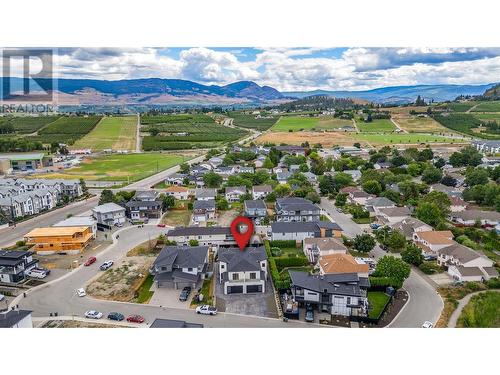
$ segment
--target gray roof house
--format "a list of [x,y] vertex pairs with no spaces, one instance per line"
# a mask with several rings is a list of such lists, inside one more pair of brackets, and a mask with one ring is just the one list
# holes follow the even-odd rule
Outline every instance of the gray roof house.
[[126,220],[126,209],[123,207],[115,203],[106,203],[101,205],[97,206],[92,209],[92,215],[96,218],[97,222],[98,228],[108,228],[111,226],[118,224],[123,224]]
[[217,190],[214,188],[199,188],[195,189],[195,196],[196,200],[208,200],[212,199],[215,200],[217,195]]
[[335,232],[341,232],[342,228],[336,223],[319,221],[317,222],[275,222],[271,224],[271,240],[291,240],[302,241],[306,238],[335,237]]
[[224,294],[236,294],[259,293],[265,293],[266,289],[267,271],[267,256],[263,245],[258,247],[249,247],[242,251],[237,248],[220,249],[218,254],[219,266],[219,283],[223,284]]
[[136,191],[134,196],[133,199],[137,201],[144,201],[142,202],[149,201],[154,201],[156,200],[158,196],[158,192],[153,190],[147,190],[145,191]]
[[216,208],[215,200],[211,199],[212,200],[198,200],[194,202],[193,207],[193,220],[196,222],[200,222],[215,218]]
[[205,274],[208,266],[208,256],[209,250],[208,246],[187,247],[181,246],[165,246],[156,259],[150,269],[150,273],[154,276],[154,280],[158,287],[168,287],[176,289],[188,286],[195,288],[200,281],[205,278]]
[[230,187],[226,187],[225,190],[225,197],[228,202],[238,202],[241,196],[245,194],[246,194],[247,191],[246,186],[232,186]]
[[245,200],[244,203],[244,215],[257,221],[267,216],[267,207],[264,201],[259,199],[257,200]]
[[272,186],[268,185],[258,185],[252,187],[252,195],[253,199],[260,199],[264,198],[273,191]]
[[294,197],[292,198],[280,198],[276,200],[275,210],[276,212],[276,221],[281,222],[294,222],[320,221],[320,208],[307,199]]

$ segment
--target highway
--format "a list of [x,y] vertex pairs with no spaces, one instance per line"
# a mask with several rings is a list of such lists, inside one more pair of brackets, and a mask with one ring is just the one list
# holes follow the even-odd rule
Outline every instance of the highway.
[[[412,270],[408,279],[406,279],[403,286],[410,296],[409,300],[401,312],[389,326],[399,328],[418,328],[426,321],[431,321],[434,325],[439,318],[444,305],[442,299],[437,293],[433,286],[428,283],[425,279],[416,272]],[[343,228],[346,235],[350,237],[363,233],[363,229],[346,215],[337,211],[333,203],[326,198],[322,198],[320,206],[329,216]],[[377,245],[371,252],[376,259],[388,254]]]

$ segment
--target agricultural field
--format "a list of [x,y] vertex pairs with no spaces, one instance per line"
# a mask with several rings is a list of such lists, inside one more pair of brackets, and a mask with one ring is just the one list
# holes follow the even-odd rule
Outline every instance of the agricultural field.
[[174,150],[217,147],[229,142],[235,141],[247,135],[248,131],[227,127],[217,123],[209,116],[202,114],[184,114],[180,115],[149,115],[141,117],[142,131],[150,134],[144,137],[142,145],[145,151],[160,150]]
[[35,132],[47,125],[57,120],[61,116],[41,116],[37,117],[25,116],[17,116],[19,117],[14,117],[0,118],[0,123],[8,123],[12,125],[15,133],[22,134],[30,134]]
[[395,132],[396,128],[390,119],[375,119],[371,122],[356,121],[357,126],[360,132],[367,133],[378,132],[376,133],[383,132]]
[[460,138],[446,137],[438,135],[422,134],[413,133],[411,134],[398,134],[395,133],[391,134],[356,134],[352,136],[357,140],[363,141],[373,145],[402,144],[410,144],[433,143],[463,143],[468,142]]
[[462,113],[460,114],[450,114],[446,116],[442,115],[433,115],[434,119],[444,126],[458,132],[472,136],[485,139],[500,139],[500,134],[494,134],[484,132],[488,129],[477,129],[481,127],[482,121],[475,117],[471,114],[467,113]]
[[37,141],[44,143],[48,143],[57,142],[72,145],[77,140],[89,133],[97,124],[101,120],[101,116],[77,117],[68,117],[64,116],[49,124],[38,132],[38,136],[30,137],[30,140]]
[[[156,153],[144,153],[142,154],[118,154],[95,157],[85,159],[80,166],[68,169],[61,172],[48,174],[43,174],[43,178],[56,178],[77,179],[82,178],[89,181],[113,181],[132,182],[137,181],[181,163],[190,158],[180,155]],[[33,177],[41,177],[41,175],[35,176]]]
[[471,112],[500,112],[500,101],[484,101],[471,110]]
[[283,116],[272,126],[271,130],[277,132],[311,131],[320,131],[327,130],[334,131],[344,126],[353,126],[352,121],[350,120],[339,119],[332,116],[310,117],[288,116]]
[[136,146],[136,140],[137,120],[136,116],[123,116],[121,117],[106,117],[101,120],[94,129],[82,138],[76,141],[72,148],[78,149],[83,148],[89,148],[95,151],[100,151],[105,149],[122,150],[135,150]]
[[452,133],[449,129],[443,126],[436,121],[430,117],[422,117],[414,116],[407,114],[409,115],[394,115],[393,118],[396,123],[403,129],[410,133]]
[[469,110],[475,106],[479,102],[471,101],[467,101],[465,102],[461,102],[445,103],[438,105],[438,108],[446,108],[454,112],[465,112]]
[[500,124],[500,112],[498,113],[473,113],[473,116],[478,119],[485,122],[491,121],[495,121]]
[[265,113],[260,114],[265,118],[256,118],[256,115],[240,112],[230,112],[228,115],[229,117],[234,119],[233,125],[240,127],[253,129],[261,131],[265,131],[275,124],[279,117],[280,116],[272,116]]

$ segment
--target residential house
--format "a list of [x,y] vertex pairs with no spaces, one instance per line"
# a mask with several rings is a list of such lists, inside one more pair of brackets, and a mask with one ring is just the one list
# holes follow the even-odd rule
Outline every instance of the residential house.
[[368,278],[360,277],[355,273],[316,275],[298,271],[289,271],[291,282],[291,289],[293,299],[303,306],[307,304],[314,305],[320,312],[327,312],[333,315],[354,316],[367,316],[368,307],[367,290],[370,284]]
[[373,198],[367,199],[365,204],[366,208],[370,213],[372,215],[376,216],[380,215],[380,210],[386,208],[392,208],[396,207],[396,203],[391,200],[385,197],[377,197]]
[[432,230],[428,231],[421,231],[413,233],[413,239],[418,247],[420,247],[425,254],[429,255],[437,255],[438,250],[448,246],[454,243],[453,239],[453,235],[451,231],[437,231]]
[[208,160],[208,161],[214,169],[220,166],[223,162],[223,158],[216,156],[213,157]]
[[165,287],[176,289],[182,288],[187,286],[196,288],[205,277],[207,271],[209,259],[209,246],[186,247],[180,246],[165,246],[161,251],[151,267],[150,272],[154,277],[154,281],[158,288]]
[[500,141],[490,140],[476,140],[471,142],[472,147],[474,147],[479,151],[483,153],[489,153],[493,154],[500,153]]
[[463,281],[477,281],[486,280],[498,276],[498,272],[494,269],[492,260],[465,246],[464,246],[455,242],[451,245],[438,250],[438,256],[437,261],[440,266],[448,266],[448,274],[456,280]]
[[24,280],[30,270],[38,266],[38,260],[33,258],[34,253],[30,251],[8,250],[0,250],[0,282],[5,283],[18,283]]
[[332,254],[343,254],[347,253],[347,248],[340,239],[331,237],[323,238],[305,238],[303,241],[303,250],[305,255],[307,256],[311,263],[316,263],[319,257]]
[[388,208],[382,208],[378,210],[379,212],[378,217],[381,222],[388,225],[391,225],[401,221],[409,217],[411,213],[407,207],[392,207]]
[[211,200],[215,200],[217,195],[217,190],[214,188],[199,188],[195,189],[195,199],[198,200],[204,201]]
[[238,174],[243,173],[254,173],[254,168],[250,166],[239,166],[239,165],[235,167],[235,169]]
[[171,175],[166,177],[165,182],[165,184],[170,185],[183,185],[184,180],[187,176],[186,174],[180,173],[175,173]]
[[216,205],[215,200],[196,200],[193,205],[193,220],[195,223],[204,222],[215,218],[216,210]]
[[348,193],[348,201],[353,204],[366,205],[366,202],[370,199],[372,199],[376,197],[373,195],[360,190],[356,190]]
[[97,221],[93,217],[89,216],[72,216],[68,218],[58,222],[52,225],[54,227],[90,227],[92,234],[94,240],[97,234]]
[[351,255],[346,253],[339,253],[335,254],[332,254],[321,256],[318,261],[321,275],[338,274],[354,273],[361,277],[368,278],[369,270],[370,270],[369,265],[360,260],[358,260]]
[[361,171],[356,169],[357,170],[345,170],[341,172],[347,174],[351,176],[354,182],[356,182],[360,180],[361,176]]
[[227,247],[232,247],[236,245],[236,243],[232,235],[229,227],[217,227],[178,227],[169,231],[166,238],[170,241],[175,241],[177,245],[187,246],[190,240],[197,240],[200,246]]
[[450,211],[453,212],[460,212],[466,210],[467,206],[467,203],[461,198],[452,196],[450,197],[449,198],[451,203],[450,207]]
[[253,199],[263,199],[273,191],[272,186],[268,185],[258,185],[252,187],[252,195]]
[[247,192],[246,186],[235,186],[231,187],[226,187],[225,190],[225,197],[228,202],[238,202],[242,196],[246,194]]
[[475,226],[476,222],[480,222],[482,226],[497,226],[500,222],[500,213],[496,211],[467,210],[462,211],[454,212],[450,212],[450,217],[453,222],[465,226]]
[[242,251],[238,248],[221,249],[218,253],[219,267],[219,282],[223,284],[224,294],[237,294],[262,293],[266,293],[266,282],[268,278],[267,263],[267,258],[264,246],[250,247]]
[[187,200],[189,196],[189,189],[186,187],[181,186],[177,185],[172,185],[165,189],[165,194],[172,196],[176,199],[181,200]]
[[431,185],[430,186],[430,191],[437,191],[445,193],[449,196],[452,197],[462,197],[462,190],[464,190],[460,188],[447,186],[443,184],[439,183]]
[[91,227],[85,226],[79,227],[43,227],[34,229],[25,235],[24,239],[27,245],[33,246],[31,249],[41,255],[48,255],[58,252],[62,252],[70,254],[77,254],[81,252],[90,244],[94,237],[93,236]]
[[394,224],[390,224],[391,228],[398,230],[404,234],[407,240],[412,240],[415,232],[426,231],[432,231],[433,229],[432,227],[418,219],[412,217],[408,217]]
[[136,191],[133,198],[131,199],[138,201],[145,202],[149,202],[156,201],[158,198],[158,192],[154,190],[147,190],[145,191]]
[[312,222],[319,221],[321,212],[320,208],[309,200],[302,198],[293,197],[291,198],[277,198],[275,206],[276,216],[275,218],[277,222]]
[[0,329],[5,328],[33,328],[32,315],[32,311],[28,310],[19,310],[7,310],[0,313]]
[[120,225],[126,222],[126,209],[123,207],[111,202],[112,203],[107,203],[97,206],[92,209],[92,213],[97,221],[97,225],[99,230],[109,229],[115,225]]
[[318,182],[318,178],[317,177],[314,173],[308,172],[303,172],[305,173],[301,173],[305,176],[309,183],[314,184],[316,184]]
[[392,165],[391,163],[387,162],[378,162],[374,164],[374,168],[375,170],[386,169],[390,168]]
[[282,146],[276,146],[276,150],[277,150],[285,154],[298,155],[306,156],[307,150],[306,148],[300,146],[290,145],[284,145]]
[[254,220],[257,225],[259,225],[261,220],[267,216],[267,208],[265,202],[259,199],[257,200],[244,200],[244,212],[245,216],[250,218]]
[[147,221],[150,219],[156,219],[161,218],[163,213],[161,200],[147,200],[143,201],[137,200],[131,200],[125,203],[126,211],[126,216],[135,222],[138,221]]
[[457,173],[451,172],[447,172],[446,175],[456,180],[456,185],[454,186],[458,187],[462,186],[465,182],[466,177],[464,175]]
[[278,183],[282,184],[286,184],[292,175],[292,173],[290,172],[285,171],[283,172],[278,172],[277,171],[276,176]]
[[275,222],[271,224],[271,240],[293,240],[300,242],[307,238],[318,238],[335,237],[340,238],[342,233],[342,228],[335,223],[325,222]]

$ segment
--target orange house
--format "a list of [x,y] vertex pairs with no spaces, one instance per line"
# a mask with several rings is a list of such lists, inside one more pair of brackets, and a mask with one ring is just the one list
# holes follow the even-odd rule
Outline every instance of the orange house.
[[93,236],[91,227],[84,227],[48,227],[36,228],[25,235],[25,240],[27,245],[33,245],[32,250],[40,254],[51,254],[55,252],[65,252],[71,254],[79,253],[85,249],[91,241]]

